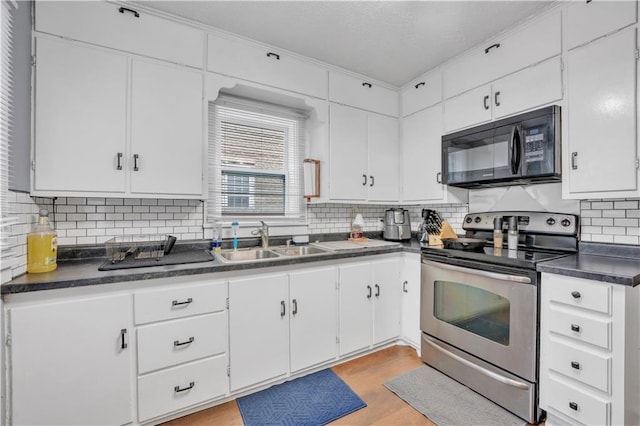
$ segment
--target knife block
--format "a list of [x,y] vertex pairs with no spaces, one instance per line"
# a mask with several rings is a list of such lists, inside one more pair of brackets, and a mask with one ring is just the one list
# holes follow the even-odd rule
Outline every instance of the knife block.
[[439,234],[430,234],[428,244],[430,246],[443,247],[442,238],[456,238],[458,237],[456,233],[451,226],[447,221],[443,221]]

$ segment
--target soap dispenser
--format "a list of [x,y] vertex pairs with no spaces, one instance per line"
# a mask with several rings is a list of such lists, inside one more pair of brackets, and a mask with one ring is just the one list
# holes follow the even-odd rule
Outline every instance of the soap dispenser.
[[37,223],[31,232],[27,236],[27,273],[41,273],[53,271],[57,268],[57,233],[51,226],[49,222],[49,212],[45,209],[40,209]]

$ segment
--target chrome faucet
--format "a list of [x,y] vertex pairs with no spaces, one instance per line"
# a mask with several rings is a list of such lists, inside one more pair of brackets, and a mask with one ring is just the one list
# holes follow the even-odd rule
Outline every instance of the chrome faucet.
[[265,222],[261,220],[260,222],[261,224],[260,228],[253,231],[252,230],[252,235],[260,235],[261,239],[261,244],[263,249],[268,249],[269,245],[269,231],[268,226]]

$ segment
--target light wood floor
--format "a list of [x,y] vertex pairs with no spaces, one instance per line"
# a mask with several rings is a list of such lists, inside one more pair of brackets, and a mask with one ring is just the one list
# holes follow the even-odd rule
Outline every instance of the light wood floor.
[[[394,346],[363,357],[333,367],[333,371],[345,381],[359,397],[365,401],[366,407],[331,423],[333,425],[435,425],[428,419],[386,388],[383,383],[403,373],[419,367],[423,365],[415,350],[406,346]],[[168,426],[243,425],[241,415],[235,401],[231,401],[164,424]]]

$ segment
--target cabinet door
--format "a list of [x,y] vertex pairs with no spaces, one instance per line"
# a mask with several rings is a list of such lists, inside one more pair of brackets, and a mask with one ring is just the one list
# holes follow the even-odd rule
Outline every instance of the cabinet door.
[[373,314],[373,343],[376,344],[399,337],[401,329],[401,300],[402,288],[400,280],[400,262],[399,258],[394,258],[375,262],[372,263],[374,295]]
[[402,337],[407,341],[419,349],[421,340],[420,319],[420,300],[421,284],[420,280],[421,264],[420,254],[410,253],[405,253],[404,258],[402,274]]
[[566,20],[567,48],[570,49],[616,30],[632,24],[636,22],[636,13],[637,3],[634,1],[603,1],[597,0],[586,2],[574,2],[566,11]]
[[333,267],[317,268],[289,274],[290,294],[290,324],[291,336],[290,340],[291,352],[291,371],[295,372],[334,359],[337,354],[336,346],[338,313],[337,308],[337,292],[336,288],[337,276],[337,270],[334,266]]
[[368,115],[368,173],[369,177],[368,190],[368,201],[399,201],[399,147],[398,142],[399,132],[397,119],[377,114],[372,113]]
[[470,91],[456,97],[447,100],[444,104],[444,114],[445,132],[451,132],[466,127],[490,121],[492,116],[491,105],[491,87],[488,85]]
[[372,340],[372,312],[373,286],[371,282],[371,263],[366,262],[339,266],[340,322],[340,356],[370,347]]
[[563,141],[569,146],[565,156],[564,177],[568,177],[569,192],[574,194],[603,191],[637,191],[636,146],[636,29],[631,29],[610,36],[568,53],[567,81],[568,89],[568,140]]
[[267,275],[241,279],[233,279],[229,281],[229,292],[230,306],[229,310],[230,358],[230,376],[231,390],[235,391],[257,383],[285,375],[288,371],[289,361],[289,322],[287,282],[287,275]]
[[513,74],[497,81],[492,85],[493,89],[492,101],[493,105],[493,118],[495,119],[544,105],[562,99],[561,57],[555,58]]
[[329,71],[329,100],[335,102],[360,108],[370,111],[395,117],[399,116],[399,98],[397,92],[367,81],[348,75],[333,71]]
[[366,200],[369,181],[367,158],[367,113],[354,108],[330,104],[330,199]]
[[131,112],[131,157],[129,165],[131,172],[131,192],[143,194],[160,194],[202,197],[203,167],[203,140],[202,136],[203,86],[201,73],[179,67],[140,61],[133,61]]
[[36,38],[35,103],[35,163],[34,192],[74,191],[119,193],[125,191],[125,170],[117,168],[119,163],[123,167],[126,143],[127,57],[58,40]]
[[401,92],[402,104],[402,115],[407,116],[415,112],[440,102],[441,100],[442,84],[441,73],[436,71],[413,81]]
[[441,171],[442,105],[438,104],[432,107],[416,113],[403,119],[402,164],[403,201],[411,201],[442,200],[444,196],[444,186],[439,182]]
[[11,340],[10,352],[11,362],[11,409],[13,424],[61,424],[72,425],[126,424],[132,422],[132,391],[131,387],[132,349],[124,346],[132,329],[132,303],[130,295],[118,295],[72,301],[19,307],[9,309]]

